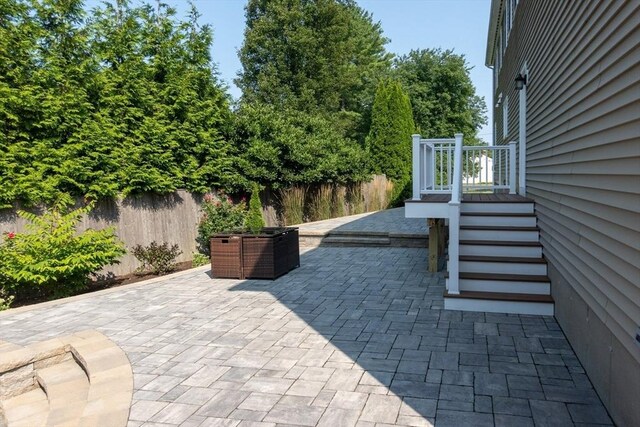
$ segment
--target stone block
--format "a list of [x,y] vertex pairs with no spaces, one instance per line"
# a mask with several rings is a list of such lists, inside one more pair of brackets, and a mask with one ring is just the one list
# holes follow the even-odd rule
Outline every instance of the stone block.
[[4,372],[0,375],[0,399],[7,399],[34,389],[37,385],[35,378],[35,372],[33,368],[33,364],[27,364],[12,370]]

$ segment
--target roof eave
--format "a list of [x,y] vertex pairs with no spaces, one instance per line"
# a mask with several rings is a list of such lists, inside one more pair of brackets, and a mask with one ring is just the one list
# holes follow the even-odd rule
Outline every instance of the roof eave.
[[499,29],[500,18],[503,7],[503,0],[491,0],[490,19],[488,28],[486,53],[485,60],[485,65],[490,68],[493,67],[494,59],[495,45]]

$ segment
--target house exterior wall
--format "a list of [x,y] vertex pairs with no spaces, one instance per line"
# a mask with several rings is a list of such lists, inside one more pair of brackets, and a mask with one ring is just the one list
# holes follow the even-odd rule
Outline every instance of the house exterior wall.
[[[553,295],[556,302],[556,316],[615,422],[622,426],[640,426],[640,346],[635,339],[640,323],[640,1],[621,1],[493,0],[487,63],[494,67],[494,92],[495,145],[518,139],[518,94],[513,80],[527,64],[527,195],[535,200],[544,253],[549,263]],[[506,22],[495,10],[505,10],[507,3],[515,9],[509,36],[492,37],[491,32]],[[503,136],[503,106],[496,102],[508,98],[508,135]],[[504,46],[504,54],[500,55],[499,38]]]

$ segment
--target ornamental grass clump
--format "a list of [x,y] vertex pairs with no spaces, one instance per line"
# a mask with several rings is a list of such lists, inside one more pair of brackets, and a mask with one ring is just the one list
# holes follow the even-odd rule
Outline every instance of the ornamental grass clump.
[[247,214],[246,223],[246,229],[253,234],[259,234],[265,226],[262,211],[262,204],[260,198],[258,185],[254,183],[251,196],[249,203],[249,210]]
[[89,229],[78,233],[77,228],[82,218],[92,210],[94,203],[74,210],[69,210],[67,202],[59,202],[51,208],[46,210],[41,216],[20,210],[17,215],[29,222],[24,233],[7,233],[0,241],[0,296],[3,305],[7,305],[15,294],[16,299],[34,299],[63,297],[77,293],[87,287],[90,277],[106,266],[118,263],[121,256],[125,254],[124,246],[117,237],[113,228],[99,230]]
[[332,217],[333,195],[333,187],[329,184],[323,184],[315,189],[311,194],[309,206],[309,217],[311,221],[316,221],[328,219]]
[[300,186],[292,186],[292,187],[280,190],[279,195],[279,199],[282,209],[282,220],[285,225],[294,225],[303,223],[304,219],[304,215],[305,201],[307,193],[307,188]]

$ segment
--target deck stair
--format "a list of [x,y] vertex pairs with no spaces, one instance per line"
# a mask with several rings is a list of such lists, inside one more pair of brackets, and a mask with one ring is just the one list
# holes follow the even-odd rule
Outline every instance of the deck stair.
[[459,270],[459,294],[444,293],[445,309],[526,314],[554,315],[554,303],[550,293],[550,282],[547,276],[547,264],[542,254],[542,246],[539,241],[539,231],[537,227],[533,200],[522,197],[509,201],[487,198],[483,200],[470,198],[462,201],[460,219]]

